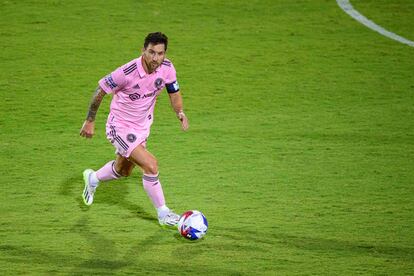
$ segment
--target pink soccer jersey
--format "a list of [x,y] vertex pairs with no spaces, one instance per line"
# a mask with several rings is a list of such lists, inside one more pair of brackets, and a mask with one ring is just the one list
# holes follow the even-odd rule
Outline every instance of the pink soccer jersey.
[[108,120],[111,120],[111,124],[134,129],[138,131],[143,135],[148,136],[153,120],[153,113],[157,97],[165,86],[170,94],[180,91],[177,81],[175,68],[171,62],[166,58],[159,67],[151,74],[147,74],[144,69],[141,62],[142,57],[139,57],[118,68],[110,74],[101,79],[99,82],[100,87],[107,93],[113,94]]

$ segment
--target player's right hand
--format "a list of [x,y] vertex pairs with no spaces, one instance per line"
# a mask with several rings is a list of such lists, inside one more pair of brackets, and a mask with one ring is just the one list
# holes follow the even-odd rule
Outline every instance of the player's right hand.
[[92,138],[94,134],[95,127],[95,123],[93,120],[92,122],[87,120],[86,119],[80,131],[80,136],[82,136],[88,138]]
[[187,131],[189,127],[189,124],[188,119],[183,111],[181,111],[177,113],[177,118],[180,120],[182,128],[183,131]]

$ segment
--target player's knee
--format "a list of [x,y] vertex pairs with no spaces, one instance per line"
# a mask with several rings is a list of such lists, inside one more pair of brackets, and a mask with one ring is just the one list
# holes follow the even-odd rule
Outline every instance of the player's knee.
[[131,175],[133,170],[134,166],[126,166],[125,164],[119,163],[121,164],[116,163],[114,168],[117,174],[122,177],[127,177]]
[[152,175],[158,174],[158,165],[157,160],[151,160],[153,161],[149,162],[145,168],[145,173],[150,174],[154,174]]

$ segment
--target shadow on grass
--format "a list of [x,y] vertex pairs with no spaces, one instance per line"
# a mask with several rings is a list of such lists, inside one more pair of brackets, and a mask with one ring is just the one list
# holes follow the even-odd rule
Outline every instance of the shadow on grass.
[[80,191],[79,194],[80,195],[82,191],[81,191],[83,188],[83,181],[81,173],[76,175],[74,175],[66,179],[64,179],[61,183],[59,191],[59,194],[63,196],[71,196],[74,194],[74,190],[76,187],[76,191]]
[[128,266],[128,262],[123,260],[121,261],[117,260],[118,253],[114,242],[100,234],[90,230],[88,218],[85,216],[78,220],[76,224],[71,228],[72,232],[77,233],[86,240],[87,250],[91,252],[91,256],[90,259],[84,260],[73,268],[70,274],[75,275],[97,274],[114,273],[121,268]]
[[135,244],[131,244],[130,248],[121,254],[116,249],[116,245],[113,241],[106,238],[102,235],[94,232],[89,229],[88,217],[83,217],[74,225],[72,230],[82,236],[87,242],[91,254],[90,258],[81,262],[72,269],[69,275],[87,275],[94,274],[98,275],[117,274],[126,271],[132,271],[128,274],[136,275],[138,270],[140,273],[145,272],[150,274],[158,269],[164,272],[171,270],[175,264],[164,264],[160,265],[151,258],[145,258],[145,253],[150,252],[150,256],[153,255],[153,248],[158,246],[170,238],[165,232],[168,232],[172,229],[156,228],[153,233],[141,241]]
[[[129,249],[123,251],[122,253],[118,252],[116,243],[98,232],[91,229],[88,216],[85,213],[70,229],[71,233],[77,234],[83,238],[85,242],[80,244],[77,250],[81,250],[81,252],[67,252],[67,255],[55,251],[49,252],[45,249],[34,249],[24,246],[16,246],[4,244],[0,246],[0,256],[2,260],[8,263],[19,264],[25,265],[30,264],[34,271],[41,271],[51,273],[68,273],[68,275],[101,275],[116,274],[122,269],[130,270],[137,269],[142,269],[150,273],[154,268],[154,262],[144,258],[145,253],[151,251],[153,246],[155,248],[172,237],[164,234],[171,231],[171,229],[156,228],[152,234],[138,243],[130,245]],[[163,269],[172,268],[175,264],[164,264]],[[64,247],[61,252],[66,252]]]
[[[0,258],[3,264],[7,264],[7,271],[14,275],[18,274],[18,269],[14,269],[21,266],[25,267],[26,273],[30,273],[44,275],[54,274],[73,275],[109,275],[124,274],[128,271],[127,275],[136,275],[144,272],[149,275],[152,275],[154,271],[163,274],[171,272],[174,274],[180,274],[180,270],[175,263],[158,263],[153,257],[157,247],[167,242],[171,239],[171,235],[166,235],[166,232],[171,233],[172,229],[156,228],[154,232],[139,242],[131,244],[128,248],[124,249],[120,252],[117,249],[117,245],[114,241],[91,228],[88,216],[85,213],[69,230],[74,234],[78,235],[83,238],[85,242],[80,243],[76,246],[70,247],[76,251],[71,251],[63,247],[58,251],[49,251],[45,248],[41,249],[33,248],[29,246],[18,246],[6,244],[0,245]],[[202,273],[202,268],[195,267],[196,271]]]
[[2,259],[10,263],[23,264],[31,263],[38,264],[45,264],[50,263],[54,265],[62,264],[69,261],[73,264],[82,261],[82,259],[76,256],[70,256],[70,259],[68,256],[54,252],[52,253],[45,252],[44,250],[39,250],[33,249],[23,246],[14,246],[5,244],[7,245],[0,245],[0,251],[2,255]]
[[[89,259],[82,258],[77,254],[70,254],[66,255],[55,251],[49,253],[47,250],[33,249],[29,247],[22,246],[0,245],[0,252],[1,258],[9,263],[20,264],[25,265],[30,264],[33,270],[32,272],[41,270],[45,272],[52,273],[59,272],[59,274],[71,270],[68,275],[85,275],[94,274],[99,275],[113,273],[120,269],[129,265],[129,263],[123,260],[117,260],[118,251],[116,251],[114,242],[106,238],[102,235],[91,231],[88,225],[88,218],[84,216],[71,228],[71,231],[78,234],[84,238],[86,242],[79,250],[83,250],[82,254],[86,253],[91,256]],[[61,249],[65,252],[65,247]],[[30,273],[32,271],[26,271]]]
[[237,228],[231,228],[215,227],[215,231],[220,234],[216,238],[222,237],[226,242],[227,246],[229,246],[229,250],[234,250],[236,246],[238,250],[261,251],[265,245],[294,247],[302,250],[322,252],[336,252],[340,251],[352,255],[368,255],[387,258],[395,258],[405,260],[414,260],[414,248],[399,246],[390,246],[378,244],[362,243],[364,242],[342,240],[326,238],[310,237],[296,236],[280,232],[280,229],[274,229],[272,233],[271,229],[261,232],[261,230],[255,231]]
[[158,221],[155,215],[155,211],[151,214],[147,212],[140,205],[131,202],[126,199],[126,197],[129,193],[129,187],[127,183],[128,179],[125,178],[105,184],[99,187],[99,195],[97,192],[97,197],[96,204],[104,204],[116,206],[129,211],[132,215],[136,217],[153,223],[158,225]]

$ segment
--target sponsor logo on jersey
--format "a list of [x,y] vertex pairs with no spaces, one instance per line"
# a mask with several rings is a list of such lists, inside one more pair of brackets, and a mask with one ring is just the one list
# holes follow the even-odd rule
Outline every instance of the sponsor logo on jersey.
[[129,97],[132,101],[139,100],[141,97],[141,95],[137,93],[132,93],[134,94],[130,94]]
[[141,99],[145,99],[151,97],[153,97],[157,95],[158,90],[155,90],[151,92],[143,95],[141,96],[140,94],[136,93],[134,93],[127,96],[133,101],[139,100]]
[[142,100],[143,99],[150,97],[154,97],[156,95],[157,91],[156,89],[155,91],[148,93],[142,96]]

